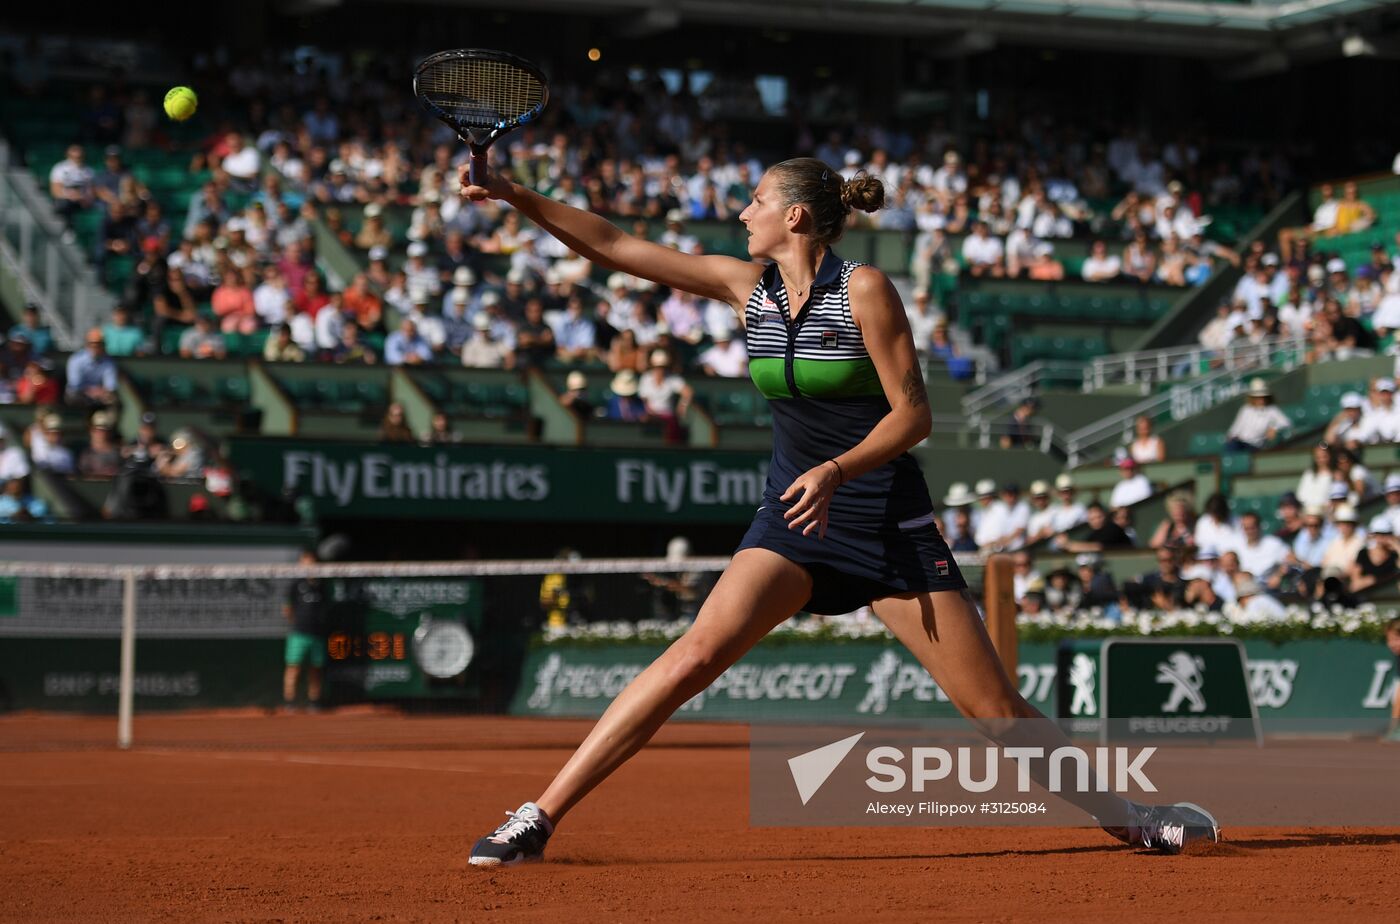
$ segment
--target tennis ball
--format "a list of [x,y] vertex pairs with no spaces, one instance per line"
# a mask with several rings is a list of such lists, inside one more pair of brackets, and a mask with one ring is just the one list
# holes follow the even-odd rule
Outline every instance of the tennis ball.
[[184,86],[179,86],[169,90],[164,99],[164,108],[166,113],[173,121],[185,121],[195,114],[198,102],[197,96],[193,90]]

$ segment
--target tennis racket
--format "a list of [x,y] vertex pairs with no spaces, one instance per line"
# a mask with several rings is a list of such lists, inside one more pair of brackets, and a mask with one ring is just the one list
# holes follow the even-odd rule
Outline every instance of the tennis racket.
[[548,101],[547,81],[542,71],[532,63],[509,53],[484,49],[457,49],[435,53],[419,63],[414,72],[414,91],[421,104],[432,115],[450,127],[471,149],[469,176],[472,185],[479,185],[486,180],[487,153],[491,145],[503,135],[537,118]]

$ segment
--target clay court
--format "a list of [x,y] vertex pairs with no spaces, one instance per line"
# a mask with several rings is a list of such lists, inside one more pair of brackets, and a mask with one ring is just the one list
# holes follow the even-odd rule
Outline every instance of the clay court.
[[17,715],[0,719],[0,884],[6,899],[0,917],[13,921],[177,920],[182,921],[679,921],[868,918],[887,920],[1104,920],[1106,915],[1167,916],[1208,912],[1212,920],[1371,919],[1390,916],[1399,897],[1400,830],[1259,828],[1225,831],[1229,842],[1206,854],[1172,857],[1126,850],[1092,829],[749,829],[747,728],[735,725],[673,724],[571,815],[550,844],[547,863],[487,873],[465,863],[473,839],[500,822],[503,810],[537,793],[589,727],[582,721],[476,718],[411,718],[366,710],[325,715],[188,714],[137,719],[137,747],[126,753],[111,747],[112,719]]

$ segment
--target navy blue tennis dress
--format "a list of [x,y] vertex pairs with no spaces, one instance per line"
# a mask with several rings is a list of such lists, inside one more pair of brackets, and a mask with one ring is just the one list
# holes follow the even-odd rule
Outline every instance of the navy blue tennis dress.
[[863,264],[843,261],[829,248],[814,279],[808,302],[793,317],[777,264],[767,268],[747,302],[745,313],[750,376],[769,402],[773,419],[773,452],[761,507],[738,548],[768,548],[807,569],[813,580],[812,596],[804,610],[817,614],[848,613],[878,598],[908,592],[959,590],[968,586],[936,524],[934,508],[917,461],[908,453],[838,487],[830,500],[827,532],[823,539],[789,528],[783,514],[792,506],[779,498],[798,476],[857,445],[891,409],[851,311],[848,287],[851,273]]

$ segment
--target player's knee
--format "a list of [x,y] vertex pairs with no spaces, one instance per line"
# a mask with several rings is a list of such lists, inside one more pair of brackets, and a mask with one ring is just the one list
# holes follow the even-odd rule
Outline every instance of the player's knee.
[[670,653],[668,676],[674,686],[679,689],[700,689],[709,684],[720,667],[720,652],[714,644],[706,640],[683,638],[676,642]]

